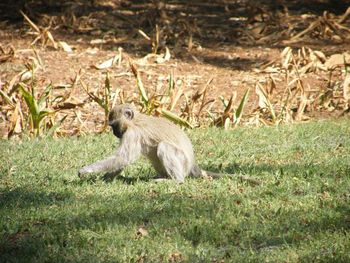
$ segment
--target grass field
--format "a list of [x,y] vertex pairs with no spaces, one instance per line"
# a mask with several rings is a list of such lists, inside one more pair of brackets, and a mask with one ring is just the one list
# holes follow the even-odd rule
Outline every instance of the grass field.
[[342,119],[287,126],[255,128],[240,128],[230,131],[215,129],[199,129],[188,132],[194,143],[198,161],[202,167],[209,170],[248,175],[258,178],[264,183],[259,186],[252,186],[233,178],[224,178],[212,181],[205,179],[188,179],[185,184],[179,185],[172,181],[156,183],[150,179],[155,175],[149,164],[143,159],[123,172],[122,176],[109,183],[101,180],[99,175],[82,180],[77,177],[77,170],[82,166],[112,153],[118,142],[111,134],[93,135],[77,138],[30,140],[20,142],[0,140],[0,262],[350,262],[350,120]]

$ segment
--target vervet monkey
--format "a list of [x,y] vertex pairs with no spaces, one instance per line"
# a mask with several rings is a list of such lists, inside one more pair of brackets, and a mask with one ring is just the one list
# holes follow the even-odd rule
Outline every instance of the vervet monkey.
[[[186,176],[199,177],[211,177],[215,178],[223,175],[221,174],[204,171],[200,169],[195,160],[192,144],[190,140],[183,130],[171,122],[163,118],[159,118],[145,115],[136,111],[132,105],[127,104],[114,107],[109,114],[109,124],[111,127],[114,135],[120,139],[120,145],[115,154],[105,159],[84,167],[79,170],[79,176],[89,173],[98,172],[106,172],[110,174],[116,174],[128,165],[138,159],[140,155],[144,155],[149,159],[160,176],[165,177],[169,177],[175,180],[179,183],[183,183]],[[259,181],[245,176],[236,176],[253,184],[259,184]]]

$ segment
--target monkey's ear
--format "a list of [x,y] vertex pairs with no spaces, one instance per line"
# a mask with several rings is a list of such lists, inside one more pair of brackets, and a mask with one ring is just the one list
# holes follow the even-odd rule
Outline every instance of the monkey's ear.
[[127,119],[132,120],[134,117],[134,111],[130,108],[126,108],[124,111],[124,115]]

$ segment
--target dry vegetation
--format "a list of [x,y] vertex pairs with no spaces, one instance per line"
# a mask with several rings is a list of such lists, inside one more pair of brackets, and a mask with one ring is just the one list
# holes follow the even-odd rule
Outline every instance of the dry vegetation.
[[106,117],[110,108],[117,103],[132,102],[138,105],[141,111],[154,115],[162,115],[183,126],[192,127],[213,125],[228,128],[238,125],[271,125],[303,121],[314,118],[343,115],[349,113],[350,79],[348,71],[350,53],[344,52],[349,46],[350,34],[350,8],[345,9],[345,2],[331,10],[326,10],[328,1],[312,1],[315,5],[303,5],[305,1],[265,1],[205,1],[189,3],[185,1],[92,1],[88,3],[80,1],[66,1],[58,4],[52,1],[32,1],[22,6],[14,6],[16,16],[0,14],[5,20],[1,24],[0,63],[0,136],[6,138],[26,134],[31,136],[83,134],[87,132],[100,132],[106,130]]

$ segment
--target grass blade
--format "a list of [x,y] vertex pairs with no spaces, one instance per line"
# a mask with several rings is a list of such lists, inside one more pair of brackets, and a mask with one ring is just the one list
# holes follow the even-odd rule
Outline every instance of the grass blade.
[[15,108],[15,107],[14,103],[13,103],[11,98],[1,90],[0,89],[0,94],[3,98],[5,102],[13,108]]
[[143,84],[140,76],[139,72],[134,64],[130,61],[129,60],[129,64],[134,75],[137,81],[137,86],[139,91],[141,95],[142,100],[146,106],[149,104],[149,100]]
[[51,127],[47,132],[45,136],[46,137],[52,137],[54,133],[61,125],[67,117],[69,115],[65,115],[65,116]]
[[38,105],[33,95],[33,91],[32,89],[32,93],[28,92],[22,83],[19,83],[20,89],[20,91],[29,109],[30,113],[32,116],[36,116],[39,114],[39,110]]
[[249,94],[250,88],[248,88],[243,96],[237,109],[235,112],[234,117],[234,124],[236,125],[240,122],[243,112],[244,107],[247,101]]
[[170,120],[176,124],[192,129],[193,127],[189,122],[185,120],[173,113],[164,109],[162,109],[161,112],[163,115],[165,117]]
[[25,15],[21,10],[20,12],[22,15],[32,28],[33,29],[38,33],[40,33],[40,29],[37,27],[35,23],[31,21],[27,15]]
[[45,89],[42,94],[38,101],[38,107],[40,107],[43,102],[47,99],[51,92],[53,88],[52,84],[49,84]]
[[258,83],[257,82],[256,91],[256,92],[259,98],[259,106],[263,108],[267,108],[269,111],[271,115],[271,117],[274,121],[276,119],[276,115],[273,107],[272,104],[269,99],[267,93],[263,87]]

